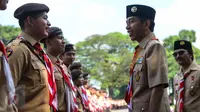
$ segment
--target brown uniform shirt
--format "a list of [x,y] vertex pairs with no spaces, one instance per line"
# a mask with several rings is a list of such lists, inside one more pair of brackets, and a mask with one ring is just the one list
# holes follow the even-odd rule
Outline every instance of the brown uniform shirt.
[[[133,87],[132,106],[133,104],[132,111],[135,112],[149,112],[149,108],[152,89],[154,87],[162,84],[166,87],[168,87],[167,66],[167,60],[165,50],[163,46],[161,45],[159,41],[152,39],[156,36],[152,33],[151,33],[146,37],[139,43],[139,47],[141,47],[142,51],[140,52],[138,60],[135,65],[133,71]],[[160,106],[159,112],[168,112],[170,111],[169,107],[169,103],[168,99],[167,90],[165,89]]]
[[77,97],[78,111],[79,112],[84,112],[84,108],[82,100],[82,95],[81,88],[79,87],[77,87],[76,95]]
[[178,91],[179,83],[178,85],[179,80],[178,82],[179,78],[179,74],[176,74],[173,79],[173,83],[174,91],[174,99],[177,100],[178,96]]
[[[184,112],[199,112],[200,110],[200,66],[198,65],[194,62],[193,62],[185,72],[185,73],[181,72],[183,71],[181,69],[180,71],[177,75],[178,82],[177,80],[177,82],[179,87],[180,80],[183,76],[183,74],[190,73],[189,74],[187,78],[186,78],[184,82],[185,82],[184,93]],[[179,112],[179,102],[178,102],[180,98],[179,97],[177,93],[177,100],[175,108],[175,112]],[[179,91],[178,89],[177,91]]]
[[[64,86],[65,82],[64,84],[64,79],[60,70],[59,69],[59,68],[56,64],[56,60],[57,62],[58,58],[51,55],[52,54],[47,53],[47,54],[51,60],[53,64],[53,66],[55,78],[56,83],[57,87],[57,92],[58,108],[58,112],[67,112],[65,93],[65,88]],[[62,67],[62,64],[61,65]]]
[[[18,108],[19,112],[50,112],[49,99],[48,78],[47,71],[44,64],[39,60],[39,59],[24,43],[20,42],[20,39],[17,39],[8,45],[12,48],[13,52],[9,58],[9,63],[13,78],[14,83],[16,87],[16,88],[20,88],[16,92],[18,95],[19,99]],[[36,41],[30,36],[27,34],[23,33],[20,35],[32,45],[32,46],[35,45]]]
[[0,112],[16,112],[17,110],[14,105],[15,104],[10,104],[9,106],[8,101],[8,94],[6,86],[7,85],[5,74],[3,68],[3,61],[2,63],[3,58],[2,57],[3,54],[0,50]]

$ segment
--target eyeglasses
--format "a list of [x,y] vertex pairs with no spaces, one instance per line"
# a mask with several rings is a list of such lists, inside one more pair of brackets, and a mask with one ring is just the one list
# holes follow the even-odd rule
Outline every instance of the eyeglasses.
[[184,54],[186,52],[184,51],[177,51],[179,52],[174,52],[172,55],[175,57],[177,57],[178,54],[179,56]]

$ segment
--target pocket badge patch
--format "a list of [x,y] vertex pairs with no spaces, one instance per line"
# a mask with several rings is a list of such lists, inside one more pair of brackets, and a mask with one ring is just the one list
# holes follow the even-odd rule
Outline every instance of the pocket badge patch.
[[13,51],[14,50],[10,47],[6,47],[6,52],[8,57],[10,57],[12,55]]
[[143,60],[143,57],[140,57],[139,59],[138,57],[137,64],[141,64]]
[[140,76],[138,72],[135,76],[136,81],[138,82],[140,80]]

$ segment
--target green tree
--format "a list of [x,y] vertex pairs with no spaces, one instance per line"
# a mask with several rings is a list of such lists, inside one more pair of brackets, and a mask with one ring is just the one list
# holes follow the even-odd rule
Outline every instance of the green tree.
[[[174,58],[172,54],[173,54],[174,50],[174,41],[179,40],[187,40],[193,43],[194,42],[196,42],[196,37],[195,33],[196,34],[194,30],[181,30],[178,35],[170,36],[168,38],[164,39],[164,44],[163,44],[166,49],[166,51],[168,62],[168,68],[169,78],[173,78],[179,70],[179,67]],[[194,55],[197,62],[198,63],[200,64],[200,53],[199,49],[194,46],[193,47]]]
[[102,89],[103,88],[109,88],[109,91],[112,97],[114,94],[114,90],[115,88],[119,88],[122,86],[127,85],[127,84],[129,80],[129,66],[131,63],[133,53],[134,49],[135,43],[131,42],[129,37],[118,32],[113,32],[115,33],[111,33],[104,35],[93,35],[85,39],[85,41],[77,43],[76,45],[77,49],[77,57],[83,65],[85,71],[89,72],[91,75],[92,73],[91,78],[95,79],[101,82]]
[[20,33],[21,31],[21,29],[17,27],[11,26],[4,26],[0,25],[0,39],[3,40],[4,43],[7,44],[9,40],[10,40],[17,37]]

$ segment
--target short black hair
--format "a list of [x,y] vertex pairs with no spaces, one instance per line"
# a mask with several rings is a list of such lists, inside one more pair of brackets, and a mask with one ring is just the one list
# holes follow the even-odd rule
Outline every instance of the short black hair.
[[44,14],[44,12],[38,13],[34,12],[34,13],[29,14],[29,16],[26,16],[22,18],[21,19],[20,17],[18,22],[21,29],[22,30],[24,30],[24,25],[25,21],[27,18],[28,17],[32,17],[30,18],[36,19],[40,17]]
[[148,20],[150,20],[150,24],[149,28],[152,33],[154,31],[155,23],[155,22],[147,18],[139,17],[138,17],[141,22],[143,23]]

